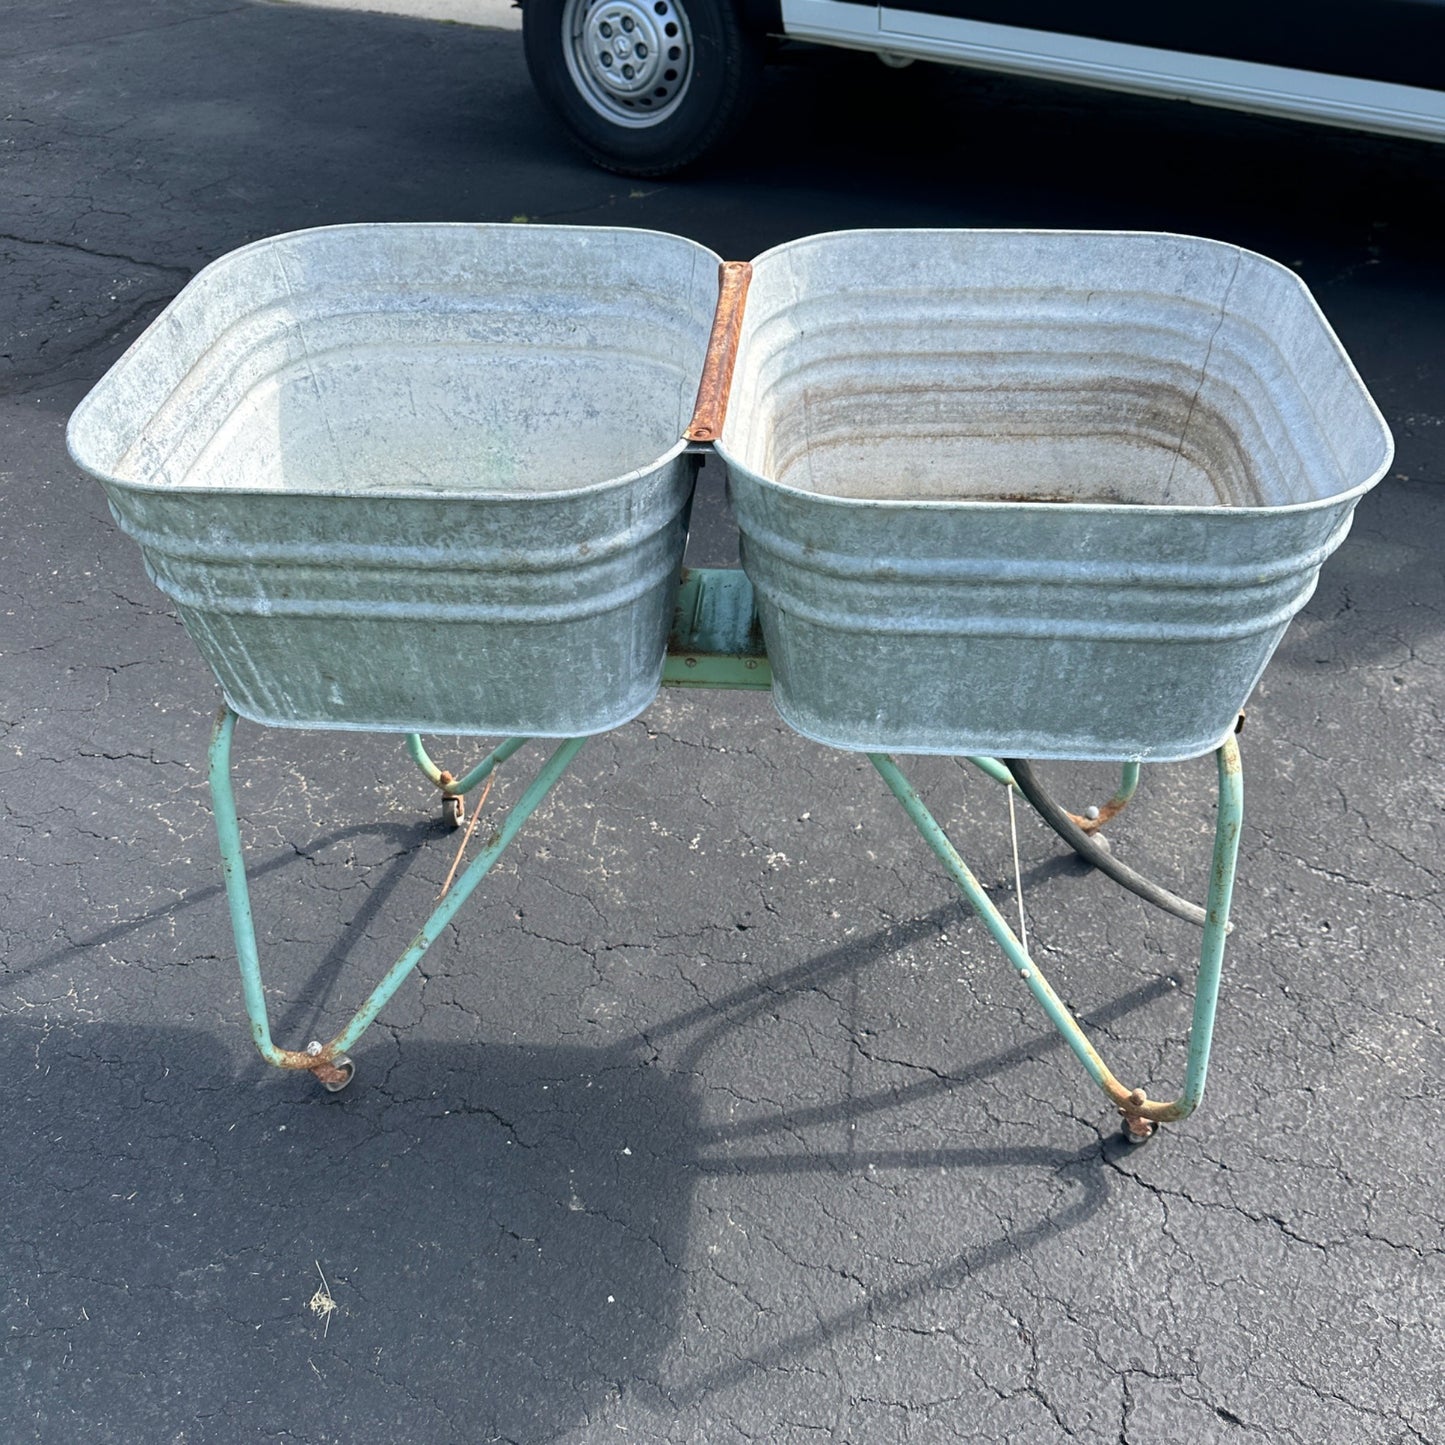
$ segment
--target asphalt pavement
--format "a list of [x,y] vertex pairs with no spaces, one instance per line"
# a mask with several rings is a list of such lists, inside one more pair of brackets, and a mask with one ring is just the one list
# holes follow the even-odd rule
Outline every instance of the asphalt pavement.
[[[808,52],[782,52],[750,129],[710,172],[682,181],[629,183],[577,160],[531,93],[516,32],[236,0],[11,1],[0,9],[0,1431],[4,1442],[771,1442],[1262,1442],[1429,1445],[1445,1441],[1441,940],[1445,278],[1435,218],[1445,151],[1200,109]],[[1126,227],[1185,231],[1249,245],[1298,269],[1334,323],[1395,432],[1399,454],[1257,689],[1243,738],[1247,813],[1212,1073],[1202,1111],[1135,1150],[867,765],[791,734],[761,694],[665,694],[641,719],[595,741],[356,1050],[357,1081],[337,1096],[263,1066],[249,1043],[204,778],[216,687],[95,486],[68,462],[63,426],[89,386],[202,264],[258,236],[328,222],[412,219],[628,224],[681,233],[737,259],[804,233],[861,225]],[[408,941],[446,875],[456,843],[397,739],[239,728],[237,785],[275,1034],[294,1047],[334,1026]],[[1020,834],[1030,931],[1042,961],[1121,1074],[1162,1094],[1181,1077],[1197,935],[1107,884],[1028,817]],[[1208,761],[1152,769],[1111,836],[1133,866],[1199,891],[1212,829],[1212,767]],[[924,759],[910,769],[1001,906],[1013,896],[1004,794],[956,760]],[[692,560],[727,562],[733,540],[717,477],[704,473]],[[1071,800],[1103,799],[1115,779],[1093,765],[1047,771]],[[537,749],[508,765],[489,808],[519,794]],[[452,768],[477,756],[476,741],[432,741]]]

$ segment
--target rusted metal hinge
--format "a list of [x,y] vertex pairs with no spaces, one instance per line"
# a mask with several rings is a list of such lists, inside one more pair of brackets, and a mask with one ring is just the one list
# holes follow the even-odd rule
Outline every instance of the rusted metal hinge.
[[690,442],[712,442],[720,435],[725,418],[741,331],[744,307],[752,273],[751,263],[723,262],[719,270],[719,295],[692,420],[683,436]]

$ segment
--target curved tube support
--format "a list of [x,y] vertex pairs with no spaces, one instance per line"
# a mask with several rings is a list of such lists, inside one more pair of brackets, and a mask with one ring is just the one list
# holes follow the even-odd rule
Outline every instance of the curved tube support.
[[1051,798],[1038,779],[1031,764],[1023,760],[1008,760],[1007,765],[1019,790],[1044,820],[1083,859],[1141,898],[1168,913],[1201,927],[1206,926],[1208,910],[1153,882],[1114,857],[1104,844],[1083,830],[1076,819]]
[[[1124,810],[1137,789],[1141,768],[1138,762],[1131,761],[1123,763],[1120,785],[1110,799],[1102,806],[1092,810],[1093,816],[1082,816],[1070,812],[1065,814],[1083,833],[1092,834],[1098,831],[1111,819]],[[1008,766],[995,757],[970,755],[966,760],[995,781],[1005,786],[1016,786],[1015,780]]]
[[513,737],[503,742],[469,772],[459,779],[437,766],[427,753],[419,734],[406,734],[406,745],[411,758],[434,785],[440,789],[444,797],[463,796],[481,782],[497,767],[518,751],[529,739],[525,737]]

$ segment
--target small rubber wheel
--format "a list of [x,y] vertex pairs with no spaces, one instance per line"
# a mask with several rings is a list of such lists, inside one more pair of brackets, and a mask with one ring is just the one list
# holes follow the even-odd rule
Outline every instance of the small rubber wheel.
[[465,806],[464,799],[459,796],[448,796],[444,795],[442,799],[442,814],[444,823],[451,828],[457,828],[465,821]]
[[338,1093],[347,1088],[354,1078],[355,1072],[355,1063],[349,1056],[339,1055],[332,1062],[333,1067],[343,1072],[343,1077],[333,1081],[321,1080],[322,1089],[332,1093]]
[[753,102],[761,78],[761,38],[744,25],[735,0],[528,0],[522,13],[525,58],[535,87],[588,158],[605,169],[642,178],[679,172],[719,147],[738,127]]

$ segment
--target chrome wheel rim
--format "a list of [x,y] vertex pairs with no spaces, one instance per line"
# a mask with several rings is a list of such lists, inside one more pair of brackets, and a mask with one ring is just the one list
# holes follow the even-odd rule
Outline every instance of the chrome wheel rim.
[[596,113],[614,125],[637,129],[658,125],[680,107],[693,75],[693,44],[687,16],[676,0],[567,0],[563,14],[563,50],[568,71],[580,95]]

